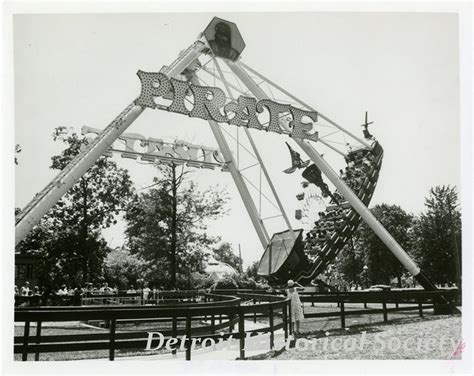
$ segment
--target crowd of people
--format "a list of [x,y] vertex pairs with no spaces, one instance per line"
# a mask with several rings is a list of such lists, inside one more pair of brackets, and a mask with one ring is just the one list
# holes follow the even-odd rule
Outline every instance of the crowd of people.
[[61,296],[65,297],[69,296],[90,297],[96,296],[115,295],[121,294],[139,296],[146,300],[151,299],[156,299],[163,288],[161,287],[158,289],[154,286],[150,288],[146,282],[143,287],[136,289],[132,284],[127,290],[119,290],[117,286],[110,287],[107,282],[97,283],[87,283],[83,286],[69,287],[65,284],[63,284],[59,287],[55,288],[49,288],[47,287],[41,288],[37,285],[32,288],[27,280],[19,289],[17,285],[15,285],[14,290],[15,296],[24,297]]
[[[333,194],[337,200],[337,204],[333,199],[330,203],[332,206],[318,213],[319,218],[315,223],[314,228],[307,233],[306,238],[305,252],[310,260],[314,262],[317,256],[322,256],[321,252],[324,245],[332,236],[334,233],[342,230],[346,224],[347,218],[351,211],[350,207],[345,198],[336,190]],[[356,194],[360,195],[360,191],[364,184],[364,181],[373,170],[376,159],[373,149],[367,148],[352,151],[347,155],[346,160],[347,165],[345,170],[340,170],[340,177]]]
[[345,171],[340,170],[341,178],[349,187],[353,191],[357,194],[363,185],[364,180],[372,169],[373,169],[375,160],[375,156],[372,150],[367,148],[365,148],[349,153],[346,159],[347,167],[346,165]]

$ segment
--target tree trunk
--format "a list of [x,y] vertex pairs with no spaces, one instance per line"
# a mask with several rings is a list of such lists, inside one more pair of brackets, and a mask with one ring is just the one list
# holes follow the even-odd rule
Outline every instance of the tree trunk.
[[172,210],[171,233],[170,256],[171,277],[170,280],[170,284],[172,289],[176,289],[176,279],[177,269],[176,256],[177,234],[177,190],[176,171],[176,167],[173,163],[172,168],[172,179],[171,183],[172,187]]

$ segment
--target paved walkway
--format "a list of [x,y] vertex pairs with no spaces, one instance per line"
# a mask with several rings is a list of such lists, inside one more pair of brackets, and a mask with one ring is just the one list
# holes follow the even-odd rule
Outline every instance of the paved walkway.
[[[240,353],[239,348],[239,339],[234,339],[231,341],[224,341],[215,345],[214,347],[209,346],[205,348],[197,348],[191,352],[191,360],[234,360],[239,357]],[[245,357],[258,355],[270,351],[270,333],[260,335],[246,338],[245,343]],[[175,360],[184,361],[185,357],[185,352],[181,351],[174,355],[170,353],[152,355],[125,357],[116,357],[115,361],[138,360],[143,361],[166,360]],[[274,349],[279,350],[285,345],[283,328],[274,332]],[[245,330],[256,330],[269,326],[266,324],[255,323],[247,320],[245,322]]]

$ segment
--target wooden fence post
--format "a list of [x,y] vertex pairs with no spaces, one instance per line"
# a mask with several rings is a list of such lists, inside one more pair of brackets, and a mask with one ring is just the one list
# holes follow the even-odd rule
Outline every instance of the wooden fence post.
[[234,324],[233,322],[234,316],[231,314],[228,315],[229,327],[229,332],[232,332],[234,329]]
[[289,320],[289,331],[290,335],[293,334],[293,329],[292,314],[291,305],[291,301],[289,301],[288,304]]
[[274,347],[274,321],[273,312],[274,314],[273,306],[270,306],[269,309],[269,317],[270,335],[270,349],[271,351]]
[[214,335],[215,331],[215,317],[214,312],[211,316],[211,331]]
[[[37,322],[36,333],[36,344],[40,345],[41,332],[42,322],[40,321]],[[39,355],[40,353],[38,348],[35,353],[35,361],[38,361],[39,359]]]
[[24,331],[23,344],[22,361],[27,361],[28,353],[28,345],[30,326],[30,321],[25,321]]
[[345,312],[344,301],[341,301],[340,303],[341,319],[341,327],[344,328],[345,328]]
[[418,306],[419,316],[422,317],[423,317],[423,308],[422,303],[419,303]]
[[284,335],[285,342],[285,344],[288,338],[288,324],[287,309],[287,305],[285,302],[283,306],[282,305],[282,310]]
[[191,348],[192,344],[191,335],[191,316],[190,312],[188,312],[186,318],[186,327],[185,332],[186,336],[185,336],[187,344],[186,345],[186,360],[189,361],[191,360]]
[[388,322],[387,309],[386,303],[385,302],[381,304],[383,304],[383,318],[384,322]]
[[[253,319],[255,324],[257,321],[257,312],[254,312],[254,317]],[[256,300],[254,297],[253,302],[254,307],[256,304]]]
[[115,335],[116,321],[117,320],[113,319],[111,320],[110,321],[110,328],[109,347],[109,360],[112,361],[114,360],[115,350]]
[[244,314],[243,310],[240,306],[239,309],[239,326],[238,324],[239,330],[239,343],[240,355],[240,359],[244,359],[245,357],[245,331]]
[[[172,337],[175,338],[177,337],[177,317],[175,316],[173,316],[172,323]],[[177,352],[177,346],[178,348],[177,344],[173,349],[172,351],[172,355],[175,356]]]

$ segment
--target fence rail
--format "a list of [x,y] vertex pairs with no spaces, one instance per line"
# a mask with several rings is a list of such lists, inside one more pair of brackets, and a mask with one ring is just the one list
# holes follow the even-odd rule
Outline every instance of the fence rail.
[[15,306],[35,306],[46,305],[50,306],[87,305],[117,305],[121,304],[136,305],[150,304],[171,303],[178,303],[187,301],[196,302],[207,292],[203,290],[185,290],[183,291],[161,291],[149,294],[146,300],[141,292],[129,293],[123,291],[116,294],[92,293],[87,292],[79,295],[53,295],[19,296],[15,296]]
[[[28,354],[35,353],[35,360],[39,360],[39,353],[50,352],[95,350],[109,350],[109,359],[114,361],[116,349],[145,349],[148,339],[148,333],[143,331],[127,332],[116,332],[122,322],[147,319],[152,321],[164,319],[172,324],[172,328],[161,332],[166,339],[176,338],[174,353],[183,343],[186,350],[186,359],[191,360],[192,341],[198,334],[200,339],[209,338],[220,338],[225,339],[231,336],[240,341],[240,357],[245,358],[245,339],[247,335],[255,335],[257,331],[245,331],[245,319],[257,313],[270,319],[268,327],[259,329],[258,333],[270,333],[270,348],[273,348],[273,332],[283,327],[286,340],[291,329],[291,318],[289,314],[289,300],[284,297],[252,294],[252,298],[259,302],[255,305],[242,305],[242,297],[219,294],[204,294],[206,302],[190,304],[149,306],[55,307],[21,307],[15,309],[15,322],[24,322],[23,336],[16,336],[14,342],[14,354],[22,354],[22,361],[28,360]],[[87,321],[90,320],[102,320],[108,322],[109,333],[41,336],[42,322],[77,321]],[[210,319],[211,325],[193,327],[192,322]],[[31,322],[36,322],[36,335],[30,335]],[[275,325],[274,316],[282,317],[282,322]],[[215,332],[227,328],[229,332],[222,335]],[[178,328],[178,322],[184,322],[184,328]],[[239,330],[234,331],[236,324]],[[184,340],[179,336],[186,335]]]
[[[109,350],[109,359],[114,361],[116,349],[145,349],[148,338],[146,331],[120,331],[120,326],[127,322],[167,322],[171,324],[171,329],[167,328],[161,332],[166,339],[175,338],[177,342],[172,352],[176,354],[176,348],[184,346],[187,360],[191,360],[192,341],[198,334],[200,338],[225,339],[231,336],[240,341],[240,357],[245,358],[245,338],[260,333],[270,333],[270,350],[274,345],[274,331],[283,328],[286,341],[291,333],[291,310],[289,299],[281,295],[258,292],[250,290],[232,290],[232,293],[225,291],[182,293],[170,292],[167,296],[171,300],[161,302],[157,305],[135,305],[63,306],[15,307],[15,322],[24,322],[24,331],[22,336],[16,336],[14,340],[14,354],[22,354],[22,361],[28,360],[28,354],[35,353],[35,360],[39,360],[39,353],[50,352],[96,350]],[[302,292],[300,296],[302,303],[336,303],[340,310],[331,312],[317,312],[304,314],[306,318],[327,317],[341,317],[341,327],[345,327],[346,316],[366,314],[382,314],[384,322],[388,321],[388,313],[400,311],[418,310],[420,316],[423,316],[423,310],[437,306],[454,307],[461,303],[461,293],[457,290],[420,291],[349,292],[345,293],[312,293]],[[89,321],[98,320],[107,322],[108,333],[61,335],[41,335],[42,322],[78,321]],[[268,319],[268,326],[258,330],[245,330],[245,319],[253,319],[255,323],[258,319]],[[347,310],[347,304],[360,304],[364,303],[364,309],[355,309]],[[36,322],[36,334],[31,336],[30,331],[32,322]],[[367,304],[381,304],[381,308],[367,308]],[[203,321],[211,322],[200,326],[192,325]],[[228,333],[218,334],[215,333],[227,328]],[[386,304],[395,304],[396,308],[388,308]],[[174,299],[182,299],[179,304],[174,303]],[[179,336],[186,335],[184,340]],[[276,318],[281,322],[275,323]]]
[[[346,326],[345,322],[346,316],[352,316],[372,314],[383,314],[383,322],[388,322],[388,313],[414,310],[418,310],[419,316],[423,318],[423,310],[434,308],[444,312],[452,312],[457,305],[461,304],[461,292],[456,289],[431,291],[419,290],[397,291],[364,291],[332,293],[312,293],[302,292],[300,298],[302,302],[310,302],[313,307],[315,303],[336,303],[340,311],[328,312],[318,312],[305,314],[305,318],[330,317],[340,317],[342,329]],[[346,310],[346,304],[354,304],[357,303],[363,303],[365,309],[353,310]],[[366,304],[381,304],[381,308],[368,308]],[[386,304],[395,304],[395,308],[388,308]]]

